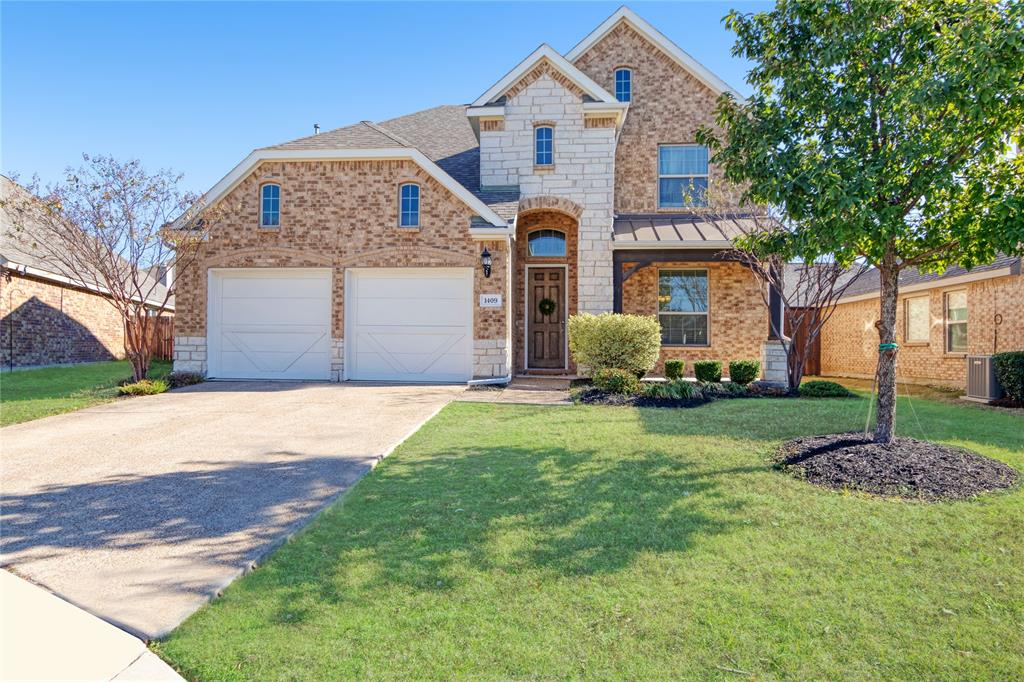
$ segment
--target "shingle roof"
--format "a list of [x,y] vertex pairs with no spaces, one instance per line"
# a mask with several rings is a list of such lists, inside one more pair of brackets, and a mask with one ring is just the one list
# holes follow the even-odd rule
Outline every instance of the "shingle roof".
[[[916,268],[906,268],[900,272],[898,283],[901,288],[950,278],[972,273],[981,273],[1010,267],[1020,271],[1021,258],[1000,254],[991,263],[977,266],[969,270],[958,266],[952,266],[941,273],[922,273]],[[873,267],[862,273],[850,286],[845,292],[844,297],[859,295],[878,292],[880,288],[879,271]]]
[[613,225],[613,241],[617,244],[629,245],[642,243],[650,245],[655,248],[660,245],[668,246],[693,245],[699,247],[708,243],[726,242],[757,228],[757,222],[751,214],[741,214],[713,217],[690,213],[681,214],[620,214],[615,217]]
[[479,182],[479,144],[467,117],[465,105],[442,105],[378,123],[362,122],[266,148],[278,150],[389,148],[412,147],[420,151],[503,218],[510,219],[515,217],[518,205],[519,189],[503,188],[499,189],[481,188]]

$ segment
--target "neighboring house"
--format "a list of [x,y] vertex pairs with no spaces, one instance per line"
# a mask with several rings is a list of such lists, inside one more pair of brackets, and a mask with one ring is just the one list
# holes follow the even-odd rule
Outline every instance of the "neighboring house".
[[[939,274],[923,274],[912,268],[900,272],[897,320],[897,341],[900,345],[897,368],[898,381],[940,384],[961,388],[966,386],[966,355],[985,355],[1024,348],[1024,278],[1019,257],[1000,256],[991,263],[968,271],[954,266]],[[878,352],[878,334],[874,324],[879,316],[879,279],[877,270],[869,269],[851,284],[821,334],[821,375],[869,378],[874,377]]]
[[621,8],[565,55],[543,44],[468,105],[441,106],[378,123],[365,122],[254,151],[205,195],[208,204],[233,207],[216,225],[196,264],[178,274],[175,367],[219,378],[266,378],[443,381],[504,378],[521,372],[567,374],[575,371],[567,350],[566,319],[574,313],[615,311],[658,315],[664,332],[659,372],[665,358],[758,359],[770,354],[769,373],[782,370],[757,282],[746,268],[719,255],[749,220],[740,212],[704,209],[706,187],[717,182],[718,196],[736,197],[694,137],[698,126],[713,126],[716,98],[732,89],[629,9]]
[[[47,251],[24,236],[23,226],[17,225],[11,214],[13,201],[29,199],[27,191],[6,177],[0,176],[0,193],[4,205],[0,222],[0,365],[7,369],[120,359],[125,357],[124,328],[122,317],[101,290],[68,277],[47,256]],[[162,300],[162,287],[157,285],[152,294]]]

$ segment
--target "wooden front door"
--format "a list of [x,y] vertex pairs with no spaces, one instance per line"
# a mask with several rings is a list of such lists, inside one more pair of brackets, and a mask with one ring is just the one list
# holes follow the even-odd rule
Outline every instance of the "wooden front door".
[[566,368],[565,355],[566,312],[565,307],[565,282],[566,272],[565,268],[538,268],[532,267],[527,269],[528,282],[527,321],[527,369],[562,369]]

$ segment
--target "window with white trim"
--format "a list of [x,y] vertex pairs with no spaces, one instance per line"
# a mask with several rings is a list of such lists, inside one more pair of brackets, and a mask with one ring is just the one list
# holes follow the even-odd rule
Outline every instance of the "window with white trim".
[[261,202],[260,227],[280,227],[280,188],[279,184],[269,183],[261,186]]
[[906,343],[927,343],[930,339],[930,300],[928,296],[904,299],[904,339]]
[[400,186],[400,216],[399,227],[419,227],[420,221],[420,188],[417,184],[411,183],[407,183]]
[[618,101],[627,103],[631,101],[632,87],[632,73],[630,69],[626,68],[621,68],[616,70],[614,75],[615,85],[615,96]]
[[945,296],[946,352],[955,353],[966,353],[968,349],[968,323],[967,294],[966,290],[947,292]]
[[659,208],[682,208],[707,206],[706,192],[708,187],[709,163],[708,147],[700,145],[661,145],[659,149]]
[[553,128],[550,126],[537,126],[535,129],[535,165],[541,166],[548,165],[553,165]]
[[658,313],[663,345],[707,346],[709,342],[708,287],[708,271],[701,269],[667,269],[658,271]]

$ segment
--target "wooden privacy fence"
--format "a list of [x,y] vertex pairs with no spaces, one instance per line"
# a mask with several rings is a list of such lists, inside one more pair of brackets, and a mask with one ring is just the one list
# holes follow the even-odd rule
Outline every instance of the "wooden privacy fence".
[[149,335],[153,350],[153,359],[168,360],[173,360],[173,324],[174,320],[173,316],[162,315],[154,318],[149,318]]

